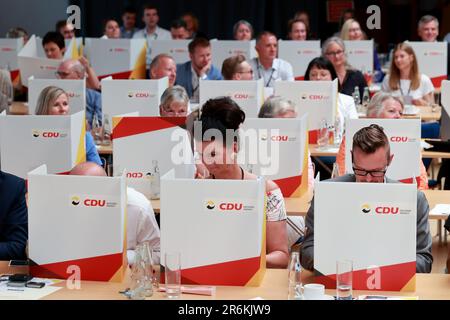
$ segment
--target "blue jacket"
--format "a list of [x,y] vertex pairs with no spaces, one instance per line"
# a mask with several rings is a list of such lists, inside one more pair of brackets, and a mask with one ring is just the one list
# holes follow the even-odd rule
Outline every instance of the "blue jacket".
[[[175,85],[180,85],[185,88],[188,95],[191,99],[193,93],[192,80],[192,74],[191,61],[181,64],[177,64],[177,73],[176,78]],[[207,76],[207,80],[223,80],[221,72],[215,67],[212,64]]]
[[85,139],[86,157],[86,161],[88,162],[92,162],[96,163],[101,166],[103,166],[103,164],[101,160],[97,149],[93,138],[90,132],[86,132]]
[[28,236],[28,214],[25,196],[26,192],[25,183],[24,179],[0,171],[0,260],[26,259],[25,249],[27,244]]
[[90,127],[92,128],[92,123],[94,114],[96,115],[99,122],[99,125],[101,125],[103,120],[101,95],[100,93],[94,90],[87,88],[86,89],[86,119],[88,122]]

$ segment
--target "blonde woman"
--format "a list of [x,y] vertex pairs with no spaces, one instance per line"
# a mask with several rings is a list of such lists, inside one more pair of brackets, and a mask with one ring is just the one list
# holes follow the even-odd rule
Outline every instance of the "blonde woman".
[[332,64],[337,74],[340,86],[340,93],[352,96],[356,86],[359,86],[360,95],[362,98],[364,89],[367,85],[364,75],[360,71],[355,69],[348,64],[346,54],[346,49],[343,40],[338,37],[331,37],[325,41],[322,47],[322,56],[328,59]]
[[[49,86],[42,90],[38,98],[37,104],[35,112],[36,115],[70,115],[70,110],[69,101],[67,93],[63,89],[53,86]],[[85,140],[86,154],[86,161],[90,162],[94,162],[101,166],[103,165],[98,153],[92,136],[90,132],[86,132]]]
[[[343,25],[341,31],[340,36],[342,40],[347,41],[355,41],[367,40],[367,36],[360,26],[359,22],[354,19],[348,19]],[[383,78],[384,74],[382,72],[380,63],[379,62],[378,55],[375,45],[374,50],[373,60],[374,64],[373,68],[374,72],[374,76],[373,81],[376,82],[380,82]]]
[[[403,113],[404,105],[402,101],[398,98],[389,93],[386,93],[381,91],[374,95],[368,105],[367,118],[392,119],[400,119]],[[345,163],[345,137],[343,139],[336,157],[336,161],[338,165],[339,175],[344,175],[346,170]],[[418,184],[418,190],[424,190],[428,189],[428,178],[426,170],[421,158],[420,163],[420,176]]]
[[393,53],[394,57],[390,67],[390,73],[384,79],[382,85],[382,90],[393,94],[394,95],[402,97],[405,104],[413,104],[419,106],[425,106],[434,103],[434,87],[430,79],[427,75],[420,73],[415,53],[411,46],[406,43],[400,43],[395,48]]
[[177,86],[170,87],[166,89],[161,97],[160,112],[160,117],[183,117],[187,116],[189,107],[189,98],[186,91],[182,86],[176,85]]

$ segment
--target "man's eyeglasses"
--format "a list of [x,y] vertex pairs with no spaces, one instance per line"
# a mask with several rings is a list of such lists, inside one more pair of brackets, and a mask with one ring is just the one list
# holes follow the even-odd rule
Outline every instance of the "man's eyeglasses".
[[246,71],[238,71],[237,73],[241,74],[246,73],[248,73],[253,74],[253,70],[250,70]]
[[70,72],[58,71],[55,72],[55,73],[58,78],[65,78],[69,76],[70,74]]
[[325,53],[327,57],[328,56],[339,56],[343,54],[345,52],[342,50],[337,50],[339,51],[331,52],[327,52]]
[[383,170],[367,170],[355,168],[353,165],[352,167],[355,175],[360,176],[366,176],[369,174],[373,177],[383,177],[385,174],[387,170],[387,168]]

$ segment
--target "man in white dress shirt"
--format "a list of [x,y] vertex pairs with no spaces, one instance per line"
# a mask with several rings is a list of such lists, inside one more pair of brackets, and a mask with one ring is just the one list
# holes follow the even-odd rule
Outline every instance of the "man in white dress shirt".
[[[144,28],[134,33],[133,38],[136,39],[141,39],[143,38],[149,40],[172,40],[171,32],[158,26],[159,18],[158,11],[156,7],[152,5],[145,5],[143,11],[143,21],[145,24]],[[150,47],[148,47],[147,56],[147,69],[150,64],[151,60],[150,55]]]
[[[153,209],[150,201],[141,193],[132,188],[127,187],[127,252],[128,264],[133,265],[135,256],[134,250],[139,243],[148,242],[151,249],[160,249],[160,231],[156,221]],[[77,165],[70,171],[70,175],[102,176],[106,176],[106,173],[102,167],[92,162],[85,162]],[[155,256],[153,263],[158,264],[160,256]]]
[[262,78],[264,79],[264,86],[273,88],[276,80],[285,80],[292,81],[294,80],[293,69],[290,63],[284,60],[277,58],[278,48],[277,38],[272,32],[265,31],[260,33],[256,39],[256,44],[255,48],[258,53],[258,57],[250,60],[253,72],[253,78],[256,80]]

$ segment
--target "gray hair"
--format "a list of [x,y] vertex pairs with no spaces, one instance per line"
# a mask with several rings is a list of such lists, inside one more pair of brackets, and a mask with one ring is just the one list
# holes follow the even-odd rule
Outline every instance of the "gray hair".
[[345,53],[346,50],[345,45],[343,40],[339,37],[334,36],[329,38],[323,43],[322,48],[322,56],[326,57],[326,52],[328,48],[333,42],[340,46]]
[[152,70],[158,67],[161,60],[161,59],[166,58],[173,60],[174,60],[172,56],[168,54],[164,53],[163,53],[154,57],[149,66],[149,69]]
[[160,110],[163,109],[167,109],[170,105],[172,102],[177,101],[185,104],[188,111],[189,107],[189,97],[186,91],[182,86],[176,85],[175,86],[169,87],[165,90],[161,97]]
[[432,21],[434,21],[436,23],[436,27],[439,28],[439,22],[437,18],[431,15],[426,15],[422,16],[418,23],[418,28],[419,28],[423,27],[421,26],[428,23]]
[[283,98],[279,96],[274,96],[267,99],[262,106],[257,117],[262,118],[275,118],[279,115],[285,113],[289,111],[296,113],[296,108],[294,103],[290,100]]
[[396,101],[399,102],[402,107],[402,109],[404,109],[404,105],[402,101],[399,97],[394,96],[390,93],[389,93],[381,91],[374,95],[368,104],[367,109],[367,116],[370,118],[379,118],[380,115],[384,108],[383,103],[386,101],[391,99]]
[[9,71],[8,70],[0,69],[0,112],[1,112],[6,109],[7,109],[10,103],[13,99],[13,87]]
[[54,102],[60,95],[65,94],[67,97],[67,93],[62,89],[58,87],[54,86],[48,86],[42,90],[38,98],[36,107],[35,112],[36,115],[48,115],[50,111],[50,109]]
[[245,25],[246,26],[250,29],[252,38],[253,38],[254,32],[254,30],[251,24],[246,20],[240,20],[234,24],[233,29],[233,35],[235,38],[238,29],[241,24]]

